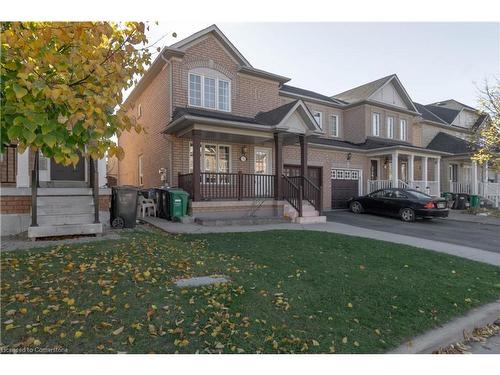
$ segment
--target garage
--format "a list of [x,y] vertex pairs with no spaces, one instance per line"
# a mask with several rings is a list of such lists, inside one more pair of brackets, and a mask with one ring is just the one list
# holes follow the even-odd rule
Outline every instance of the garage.
[[351,197],[359,196],[359,191],[361,174],[359,170],[345,169],[331,169],[331,204],[333,209],[343,208],[347,208],[347,202]]

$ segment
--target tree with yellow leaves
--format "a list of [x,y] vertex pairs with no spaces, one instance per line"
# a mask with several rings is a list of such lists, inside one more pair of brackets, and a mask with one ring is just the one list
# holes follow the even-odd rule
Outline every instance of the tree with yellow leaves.
[[472,158],[481,164],[488,162],[491,166],[493,170],[500,171],[500,80],[495,78],[495,82],[491,84],[486,81],[483,89],[480,90],[480,95],[479,102],[482,115],[487,116],[487,120],[482,127],[478,128],[472,139],[476,147],[476,151]]
[[20,151],[30,148],[65,165],[76,164],[81,154],[97,159],[102,158],[107,151],[110,156],[122,157],[123,151],[111,140],[112,136],[121,132],[134,130],[139,132],[143,129],[132,116],[127,115],[127,108],[121,107],[123,91],[131,87],[136,77],[144,72],[152,57],[146,46],[148,41],[145,34],[146,24],[139,22],[113,23],[109,22],[2,22],[1,29],[0,97],[1,101],[1,152],[6,144],[15,143]]

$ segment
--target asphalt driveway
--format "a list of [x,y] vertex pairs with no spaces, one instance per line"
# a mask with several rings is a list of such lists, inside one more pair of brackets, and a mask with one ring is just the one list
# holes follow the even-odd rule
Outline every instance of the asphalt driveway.
[[401,219],[370,214],[364,214],[356,215],[348,211],[331,211],[325,213],[328,221],[341,223],[374,230],[382,231],[432,240],[444,242],[476,248],[493,252],[500,253],[500,227],[496,225],[454,221],[447,219],[436,219],[428,221],[417,220],[415,223],[405,223],[400,220]]

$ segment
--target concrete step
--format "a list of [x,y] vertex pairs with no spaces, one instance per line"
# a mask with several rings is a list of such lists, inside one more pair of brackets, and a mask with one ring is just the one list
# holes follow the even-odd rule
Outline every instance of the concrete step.
[[94,222],[94,213],[80,213],[74,214],[60,213],[62,214],[44,215],[38,215],[37,220],[39,225],[57,225],[80,224],[86,224]]
[[73,206],[82,206],[93,205],[93,197],[84,195],[77,195],[73,196],[39,196],[37,199],[37,207],[48,206],[59,207],[63,208]]
[[89,224],[82,224],[60,225],[41,225],[34,227],[29,226],[28,231],[28,237],[33,238],[50,237],[57,236],[80,235],[89,235],[91,234],[98,235],[103,233],[103,227],[102,223],[95,224],[94,222]]
[[207,219],[201,218],[196,218],[195,221],[197,223],[204,226],[221,226],[244,225],[272,224],[289,223],[290,221],[280,217],[243,217],[241,218],[232,218],[228,219],[222,218],[218,219],[214,218]]
[[47,188],[41,188],[37,189],[37,196],[59,196],[80,195],[92,195],[92,189],[85,187],[74,188],[54,187]]
[[74,205],[69,204],[59,205],[60,204],[54,205],[37,205],[37,212],[38,216],[49,215],[63,215],[68,214],[72,215],[77,214],[94,214],[94,207],[93,202],[89,204],[72,204]]
[[304,217],[296,217],[294,220],[295,223],[302,224],[309,224],[326,223],[326,216],[318,216],[306,217],[302,216]]

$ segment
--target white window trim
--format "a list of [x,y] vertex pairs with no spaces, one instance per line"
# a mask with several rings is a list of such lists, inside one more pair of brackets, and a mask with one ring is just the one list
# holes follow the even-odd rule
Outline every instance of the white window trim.
[[[339,138],[340,136],[340,116],[338,115],[332,115],[332,126],[331,133],[332,137]],[[334,131],[333,123],[334,125],[333,119],[335,119],[336,127],[336,133],[335,135],[333,129]]]
[[315,116],[319,114],[319,121],[318,125],[323,131],[323,113],[320,111],[314,111],[313,114],[313,118],[316,119]]
[[[201,142],[200,145],[201,149],[200,156],[201,169],[201,173],[232,173],[232,146],[228,144],[208,142]],[[204,149],[205,145],[216,146],[216,151],[217,171],[213,172],[204,170]],[[229,159],[228,172],[219,172],[219,147],[229,147]],[[193,146],[191,141],[189,142],[188,151],[188,164],[191,158],[190,151]],[[209,182],[202,181],[203,184],[213,184]],[[189,173],[192,173],[192,170],[189,170]],[[194,159],[193,162],[194,164]],[[190,167],[192,166],[187,166]]]
[[142,105],[140,104],[138,104],[137,111],[137,119],[141,118],[142,116]]
[[[231,112],[231,81],[229,80],[221,79],[217,77],[211,77],[196,73],[188,73],[188,105],[191,107],[203,108],[211,110],[215,110],[225,112]],[[190,77],[192,76],[197,76],[201,77],[201,105],[196,105],[191,103],[191,92]],[[215,86],[215,108],[205,106],[205,78],[209,79],[213,79],[216,81]],[[219,81],[223,81],[228,83],[228,110],[219,108]]]
[[[372,114],[372,135],[375,136],[380,136],[380,113],[374,112]],[[377,122],[375,122],[375,118],[377,118]]]
[[[388,116],[387,119],[387,138],[394,139],[394,117],[392,116]],[[392,132],[390,131],[391,129],[392,131]],[[391,122],[392,119],[392,124]]]
[[144,173],[143,175],[144,169],[143,158],[143,154],[139,154],[138,157],[138,185],[140,186],[144,186]]
[[402,140],[406,141],[408,138],[408,123],[406,119],[400,119],[400,140]]

